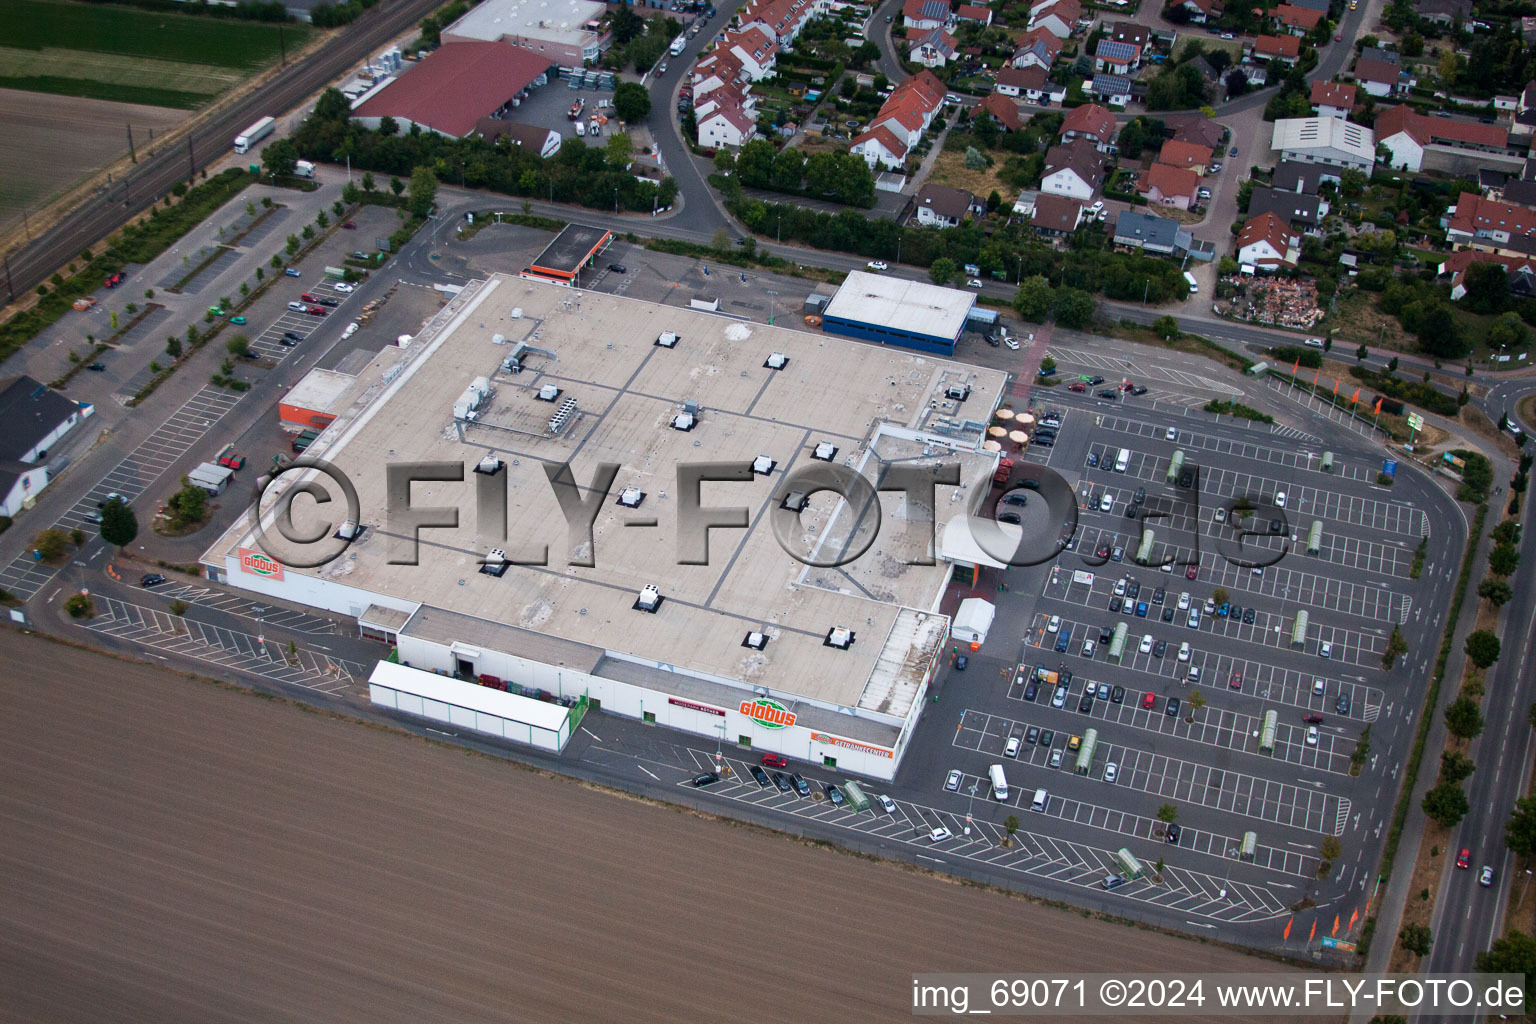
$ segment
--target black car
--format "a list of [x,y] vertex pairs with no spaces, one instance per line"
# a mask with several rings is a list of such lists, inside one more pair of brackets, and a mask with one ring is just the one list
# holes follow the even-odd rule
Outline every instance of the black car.
[[1136,505],[1128,503],[1125,508],[1124,515],[1127,518],[1135,519],[1137,516],[1137,511],[1138,507]]
[[1038,745],[1048,748],[1052,747],[1054,743],[1054,731],[1048,729],[1041,732],[1039,738]]
[[1025,735],[1024,742],[1031,745],[1037,744],[1042,730],[1037,726],[1029,726]]
[[298,340],[285,336],[279,339],[280,344],[285,347],[294,347],[298,344]]
[[1098,454],[1094,452],[1090,452],[1087,457],[1087,466],[1090,468],[1096,468],[1099,464],[1099,458]]
[[1162,616],[1162,620],[1165,622],[1171,622],[1174,618],[1176,609],[1171,606],[1165,606]]
[[1140,581],[1132,580],[1128,582],[1127,591],[1127,597],[1132,600],[1136,600],[1139,596],[1140,590]]
[[1162,605],[1166,596],[1165,588],[1161,587],[1157,587],[1154,591],[1151,600],[1154,605]]
[[1019,506],[1027,506],[1028,498],[1026,494],[1020,493],[1012,493],[1005,495],[1002,500],[1004,504]]
[[1138,487],[1134,493],[1132,500],[1134,504],[1140,504],[1144,502],[1146,497],[1146,491],[1144,487]]
[[1031,443],[1041,447],[1050,448],[1054,447],[1055,442],[1055,438],[1031,438]]
[[104,372],[106,368],[105,364],[99,362],[95,362],[88,365],[87,369],[91,371],[100,372]]
[[1039,690],[1039,683],[1038,679],[1032,677],[1026,683],[1023,695],[1023,699],[1033,701],[1037,698]]
[[1087,714],[1092,712],[1094,701],[1094,697],[1090,694],[1085,692],[1078,705],[1078,712]]
[[331,307],[339,307],[339,301],[333,298],[325,297],[317,298],[317,303],[322,306]]
[[1246,624],[1253,624],[1255,621],[1255,611],[1253,607],[1249,607],[1244,610],[1243,621]]
[[766,773],[760,766],[752,765],[749,770],[754,778],[760,786],[766,787],[770,785],[771,781]]
[[1102,384],[1106,381],[1104,377],[1095,375],[1090,378],[1088,382],[1091,386],[1097,386]]
[[808,784],[799,773],[795,773],[790,776],[790,779],[800,796],[809,796],[811,791]]
[[702,787],[714,784],[720,780],[719,774],[711,771],[697,776],[692,779],[692,785],[696,787]]
[[1180,708],[1180,699],[1176,697],[1170,697],[1165,708],[1165,714],[1169,717],[1176,717]]
[[1112,688],[1110,699],[1112,703],[1117,704],[1123,703],[1125,691],[1123,686],[1116,685]]
[[620,264],[612,264],[608,267],[610,271],[617,274],[623,274],[627,272],[627,268]]
[[1144,386],[1140,385],[1135,385],[1130,392],[1133,396],[1139,396],[1147,393],[1148,389]]
[[147,574],[141,577],[141,586],[148,588],[166,582],[166,576],[159,574]]
[[1070,685],[1073,678],[1073,673],[1063,667],[1059,671],[1059,677],[1058,681],[1063,685]]
[[1119,396],[1117,391],[1106,389],[1096,392],[1097,397],[1109,401],[1113,401],[1117,400]]
[[1004,523],[1014,525],[1021,525],[1022,519],[1016,512],[1006,511],[998,514],[997,519],[998,523]]
[[824,790],[830,802],[835,806],[842,806],[845,801],[843,794],[835,784],[824,784]]
[[1152,653],[1154,657],[1160,659],[1164,656],[1166,649],[1166,641],[1158,640],[1154,644]]
[[1099,643],[1104,644],[1108,644],[1112,636],[1112,629],[1108,627],[1101,627],[1099,634]]
[[1122,606],[1123,600],[1121,596],[1112,596],[1109,602],[1108,609],[1111,613],[1119,612]]
[[1269,532],[1272,534],[1278,534],[1283,533],[1284,525],[1281,519],[1271,519],[1269,525]]
[[1178,486],[1181,488],[1188,488],[1192,485],[1193,479],[1193,473],[1190,471],[1186,471],[1179,477]]
[[788,778],[782,773],[777,771],[772,773],[772,780],[775,786],[782,792],[791,792],[792,786]]
[[1336,700],[1336,713],[1343,715],[1349,714],[1351,704],[1349,695],[1345,693],[1341,693]]
[[1037,490],[1041,487],[1040,480],[1033,478],[1023,478],[1020,482],[1020,486],[1027,489],[1033,489]]
[[1176,824],[1170,824],[1167,829],[1166,838],[1166,842],[1170,844],[1177,845],[1181,834],[1181,827]]

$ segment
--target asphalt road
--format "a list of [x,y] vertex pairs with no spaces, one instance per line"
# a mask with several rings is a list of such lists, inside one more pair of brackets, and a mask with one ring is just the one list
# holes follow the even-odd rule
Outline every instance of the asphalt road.
[[483,1020],[487,1021],[888,1020],[910,1013],[912,972],[1146,970],[1199,962],[1205,970],[1278,972],[1280,965],[1221,948],[1030,903],[600,790],[445,747],[7,631],[0,639],[7,661],[34,667],[1,680],[7,711],[0,728],[7,756],[0,768],[0,973],[6,977],[6,1018],[15,1021]]
[[438,7],[437,0],[385,0],[308,57],[291,64],[269,83],[192,130],[185,141],[141,161],[104,194],[96,196],[73,210],[42,236],[9,257],[11,277],[17,293],[27,292],[85,249],[96,244],[189,175],[191,168],[201,168],[228,152],[238,131],[264,115],[277,115],[292,110],[351,66]]

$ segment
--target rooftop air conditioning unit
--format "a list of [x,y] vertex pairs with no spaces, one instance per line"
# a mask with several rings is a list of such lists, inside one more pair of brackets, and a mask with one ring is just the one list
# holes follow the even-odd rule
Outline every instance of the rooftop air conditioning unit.
[[796,513],[802,512],[808,503],[808,497],[806,493],[801,491],[792,491],[785,495],[780,507],[789,511]]
[[662,347],[671,348],[675,347],[681,338],[675,332],[667,331],[659,335],[656,340],[655,344]]
[[765,475],[769,474],[775,469],[776,462],[766,455],[760,455],[754,459],[752,466],[754,474],[761,475]]
[[951,399],[958,401],[963,401],[967,399],[971,391],[970,385],[964,384],[950,384],[946,391],[946,396]]
[[823,461],[834,461],[838,452],[838,448],[828,441],[823,441],[817,445],[812,454],[812,458]]
[[824,645],[844,650],[848,649],[854,641],[855,635],[852,631],[845,627],[838,626],[831,629],[827,635]]
[[539,390],[536,396],[538,400],[552,402],[556,400],[561,393],[561,389],[557,386],[553,384],[545,384]]
[[514,307],[510,315],[511,319],[517,320],[522,318],[524,314],[522,307]]
[[686,412],[681,412],[674,417],[671,424],[674,429],[686,432],[692,430],[696,424],[696,419],[694,415]]
[[359,537],[362,533],[362,529],[359,523],[354,520],[348,519],[343,522],[334,535],[335,538],[351,541]]
[[653,614],[658,611],[663,599],[657,587],[652,584],[647,584],[641,591],[633,609]]
[[506,343],[506,339],[504,335],[497,333],[492,336],[491,340],[493,345],[502,345]]
[[743,642],[743,646],[751,649],[760,651],[764,649],[769,639],[766,634],[759,631],[752,631],[747,634]]
[[772,352],[763,366],[767,368],[778,370],[785,368],[789,360],[787,356],[779,352]]
[[479,572],[488,575],[498,578],[504,575],[509,565],[506,559],[504,550],[499,548],[491,548],[483,560]]
[[632,486],[628,486],[623,489],[618,499],[618,504],[622,505],[629,508],[639,508],[644,499],[645,495],[638,487]]
[[498,456],[488,454],[481,458],[475,467],[474,472],[486,475],[493,475],[501,471],[505,464]]

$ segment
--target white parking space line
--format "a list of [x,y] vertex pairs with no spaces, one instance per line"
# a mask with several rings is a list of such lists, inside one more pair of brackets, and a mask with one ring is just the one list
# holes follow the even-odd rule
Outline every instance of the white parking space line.
[[1353,463],[1343,464],[1336,462],[1331,472],[1322,471],[1320,453],[1299,452],[1294,448],[1280,448],[1208,434],[1179,424],[1160,424],[1113,415],[1104,415],[1098,424],[1101,428],[1159,441],[1164,441],[1167,426],[1172,425],[1178,428],[1177,442],[1167,442],[1186,451],[1186,457],[1200,450],[1231,456],[1236,461],[1269,463],[1290,469],[1301,469],[1344,480],[1374,482],[1375,471]]
[[[1288,399],[1307,410],[1374,441],[1377,433],[1372,427],[1369,419],[1362,419],[1334,406],[1329,402],[1313,396],[1306,387],[1291,385],[1270,376],[1267,380],[1268,388],[1277,395]],[[1367,413],[1370,407],[1365,407]]]
[[1246,392],[1225,382],[1187,371],[1155,364],[1146,365],[1136,361],[1099,355],[1053,344],[1047,354],[1061,363],[1084,368],[1117,383],[1122,378],[1151,387],[1155,381],[1174,386],[1176,393],[1186,393],[1190,389],[1198,389],[1229,398],[1242,397]]

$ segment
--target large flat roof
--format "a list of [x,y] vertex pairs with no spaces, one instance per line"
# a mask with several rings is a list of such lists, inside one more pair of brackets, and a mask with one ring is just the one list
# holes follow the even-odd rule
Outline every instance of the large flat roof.
[[485,0],[443,31],[444,35],[495,41],[509,38],[515,41],[518,37],[575,45],[591,37],[594,33],[584,27],[587,22],[600,19],[606,9],[604,3],[593,0]]
[[[826,441],[837,449],[834,460],[872,479],[883,465],[959,464],[961,486],[937,486],[934,501],[940,520],[975,504],[988,490],[995,457],[979,450],[987,421],[1000,400],[1005,373],[915,353],[500,275],[476,290],[440,332],[409,350],[403,368],[375,384],[321,437],[320,455],[346,473],[358,489],[365,532],[343,557],[317,570],[284,570],[296,593],[313,586],[295,577],[311,576],[423,608],[406,629],[473,633],[468,619],[502,624],[550,638],[573,666],[600,650],[739,687],[751,684],[833,705],[904,717],[921,682],[922,650],[931,647],[947,566],[906,564],[929,554],[933,508],[909,507],[900,492],[880,493],[881,527],[828,491],[812,495],[798,522],[798,542],[828,551],[855,538],[873,537],[867,552],[840,568],[809,568],[782,550],[769,523],[774,491]],[[766,478],[701,486],[703,507],[746,507],[748,527],[710,530],[707,565],[678,565],[678,464],[688,462],[750,463],[761,454],[777,463]],[[414,484],[412,504],[460,508],[458,528],[420,531],[420,565],[391,564],[384,466],[407,461],[464,462],[465,482]],[[568,464],[580,484],[590,484],[602,463],[621,467],[592,527],[596,551],[572,550],[567,525],[542,466]],[[507,463],[494,486],[506,489],[510,538],[496,543],[477,521],[477,474],[468,472],[489,452]],[[548,565],[511,566],[500,579],[477,571],[491,545],[516,554],[544,544],[549,547]],[[475,378],[488,378],[492,392],[473,423],[455,423],[452,407]],[[221,560],[252,540],[249,521],[233,527],[207,556]],[[657,585],[664,602],[654,615],[633,609],[641,589]],[[673,430],[671,421],[689,400],[700,403],[694,430]],[[846,651],[824,645],[828,631],[842,625],[856,634]],[[617,504],[618,493],[632,485],[646,495],[637,510]],[[568,398],[576,403],[561,429],[551,433],[548,422]],[[770,636],[761,652],[742,645],[750,630]],[[504,359],[521,351],[522,373],[501,372]],[[562,390],[555,403],[535,397],[544,384]],[[764,367],[772,352],[789,358],[782,370]],[[568,556],[591,555],[594,567],[568,565]],[[655,344],[664,331],[679,335],[675,348]],[[945,396],[953,384],[970,388],[963,401]],[[310,521],[301,499],[294,516],[301,529]],[[653,516],[656,528],[625,525]]]
[[825,310],[824,316],[895,328],[934,337],[954,340],[961,333],[967,316],[974,305],[975,297],[970,293],[927,283],[856,271],[849,274]]
[[467,41],[445,43],[420,62],[372,93],[352,110],[352,116],[361,118],[390,117],[417,123],[447,136],[461,138],[470,134],[480,119],[499,110],[554,65],[554,60],[526,49],[492,42]]

